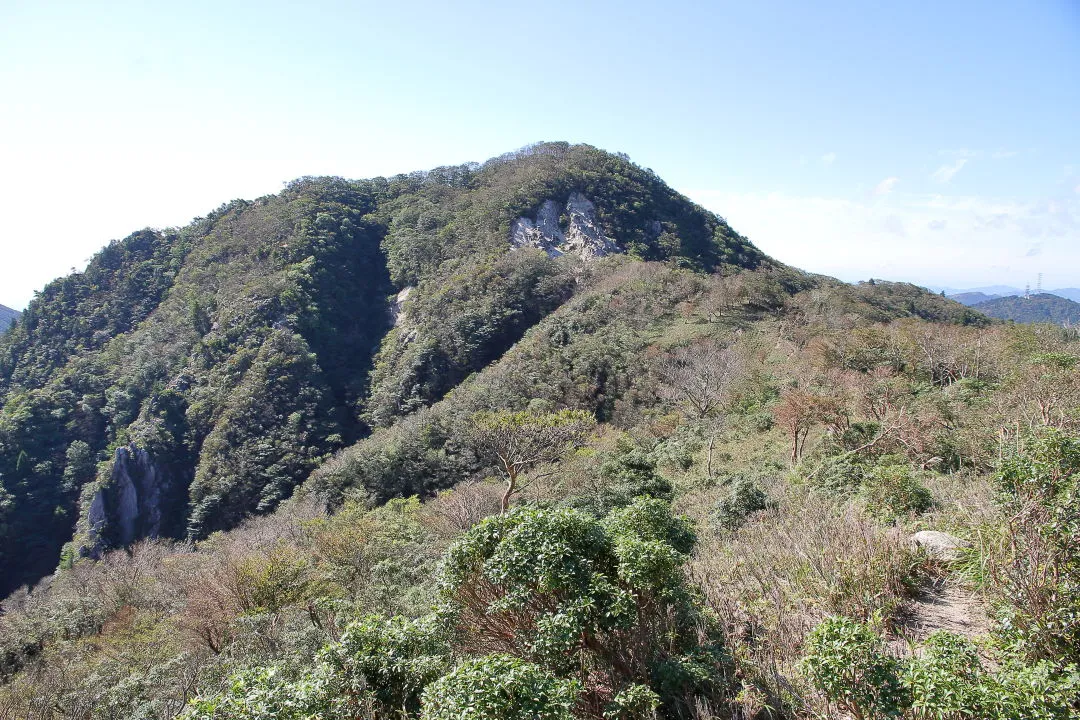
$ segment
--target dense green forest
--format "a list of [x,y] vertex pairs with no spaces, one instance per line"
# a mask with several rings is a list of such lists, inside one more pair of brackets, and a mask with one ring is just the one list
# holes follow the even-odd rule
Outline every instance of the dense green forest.
[[1058,325],[1008,325],[910,284],[873,281],[851,285],[786,267],[623,156],[558,143],[538,145],[484,163],[365,181],[305,177],[273,197],[231,203],[182,229],[139,232],[104,249],[82,273],[49,284],[0,343],[0,567],[9,595],[0,613],[0,718],[186,718],[190,720],[377,718],[1080,718],[1080,334]]

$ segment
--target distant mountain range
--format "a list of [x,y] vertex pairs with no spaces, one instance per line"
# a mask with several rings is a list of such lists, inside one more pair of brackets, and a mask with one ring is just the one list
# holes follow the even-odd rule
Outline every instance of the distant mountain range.
[[16,320],[20,317],[21,313],[17,311],[2,305],[0,305],[0,332],[5,331],[10,326],[12,322]]
[[[1025,290],[1009,286],[996,285],[966,289],[942,288],[941,290],[950,298],[965,305],[972,306],[988,301],[1008,297],[1025,296]],[[1055,296],[1076,302],[1080,302],[1080,288],[1060,288],[1046,291],[1042,293]]]
[[983,292],[973,291],[969,291],[947,296],[951,299],[968,306],[974,306],[981,303],[994,300],[1003,296],[999,295],[990,295]]
[[[1009,296],[995,298],[972,304],[973,309],[977,310],[990,317],[1022,323],[1051,323],[1071,326],[1080,324],[1080,303],[1052,293],[1042,293],[1028,296]],[[965,293],[965,295],[975,295],[981,293]]]

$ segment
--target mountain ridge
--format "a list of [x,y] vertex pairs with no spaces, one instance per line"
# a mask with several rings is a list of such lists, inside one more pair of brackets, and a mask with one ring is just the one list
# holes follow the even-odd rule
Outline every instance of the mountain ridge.
[[[593,258],[616,250],[640,261],[666,262],[693,272],[779,266],[727,225],[627,159],[589,147],[548,142],[485,162],[365,181],[302,177],[277,195],[230,203],[180,229],[139,231],[95,254],[86,270],[51,282],[31,303],[17,327],[0,340],[0,399],[10,419],[0,430],[0,471],[15,505],[0,541],[1,593],[50,570],[60,557],[94,556],[144,535],[197,538],[273,508],[333,452],[434,402],[506,351],[532,326],[568,299],[586,266],[574,248]],[[514,227],[542,215],[550,237],[540,249],[514,248]],[[395,321],[390,302],[396,294],[401,300]]]
[[1072,326],[1080,322],[1080,304],[1052,293],[1043,293],[1024,296],[1010,296],[997,298],[977,303],[971,307],[993,318],[1022,323],[1049,323]]
[[[620,706],[634,717],[751,717],[768,701],[787,719],[832,716],[837,707],[801,674],[842,622],[881,617],[881,629],[857,625],[862,648],[899,639],[906,619],[932,620],[923,595],[960,572],[919,538],[963,539],[989,531],[1009,544],[1044,539],[1057,514],[1030,515],[1043,525],[1018,528],[1012,508],[995,506],[1008,484],[1042,483],[1058,451],[1074,471],[1080,337],[1074,329],[1007,324],[911,283],[874,280],[852,284],[799,270],[761,254],[747,239],[625,159],[587,147],[549,143],[485,163],[366,181],[302,177],[274,196],[229,203],[184,229],[139,231],[98,253],[84,272],[50,283],[15,330],[0,337],[0,581],[25,584],[0,604],[0,706],[21,717],[47,705],[58,718],[85,718],[88,697],[110,717],[199,720],[387,715],[430,720],[446,696],[464,704],[511,669],[506,692],[534,699],[535,678],[567,688],[555,717],[610,718]],[[1060,711],[1075,685],[1007,646],[985,662],[1021,664],[1018,676],[981,664],[994,699],[1006,691],[1027,708],[1034,671]],[[937,625],[920,630],[910,670],[933,668]],[[972,543],[979,562],[1001,562],[997,539],[989,550]],[[1014,614],[1027,611],[997,585],[990,589]],[[989,706],[976,698],[962,709],[973,717]],[[504,703],[482,716],[518,716]],[[795,687],[799,703],[773,702]],[[1028,442],[1041,454],[1026,470]]]

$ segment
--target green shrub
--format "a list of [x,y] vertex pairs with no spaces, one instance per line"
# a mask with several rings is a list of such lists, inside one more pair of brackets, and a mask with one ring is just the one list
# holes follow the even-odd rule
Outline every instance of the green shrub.
[[604,710],[603,717],[607,720],[647,720],[655,718],[660,699],[658,695],[645,685],[634,684],[616,694]]
[[911,708],[917,716],[932,718],[970,717],[984,706],[980,684],[982,677],[981,667],[975,647],[968,641],[954,634],[939,631],[930,635],[924,643],[922,659],[908,664],[903,679],[911,694],[912,700]]
[[360,695],[381,713],[415,712],[419,709],[421,693],[426,686],[440,676],[449,665],[449,645],[442,627],[437,618],[430,616],[413,621],[398,616],[388,620],[377,616],[368,616],[350,624],[339,642],[326,648],[321,654],[321,659],[328,671],[323,676],[330,680],[324,692],[332,696],[345,697]]
[[808,475],[807,480],[810,485],[834,495],[841,496],[848,496],[856,492],[862,484],[866,476],[866,467],[853,453],[846,452],[838,454],[826,456],[818,467]]
[[574,720],[572,711],[581,689],[574,681],[561,679],[539,666],[508,655],[495,654],[467,660],[430,685],[424,692],[422,718],[426,720],[488,720],[495,718],[510,720]]
[[909,466],[897,464],[886,464],[872,467],[866,474],[859,492],[872,515],[887,521],[892,521],[899,517],[926,512],[932,507],[933,503],[929,490],[919,483]]
[[312,717],[312,700],[309,687],[290,682],[275,668],[262,668],[236,674],[231,678],[229,688],[224,692],[213,697],[194,700],[185,716],[185,720],[307,720]]
[[813,683],[831,701],[858,719],[893,717],[915,720],[961,720],[973,717],[988,720],[1072,720],[1080,715],[1080,675],[1075,666],[1058,666],[1045,660],[1028,666],[1012,655],[1000,659],[1000,666],[991,673],[983,667],[973,644],[960,636],[942,631],[933,633],[915,656],[902,663],[884,652],[882,639],[867,626],[844,618],[832,617],[818,625],[807,638],[807,654],[800,664]]
[[825,694],[828,699],[859,720],[881,717],[900,717],[910,701],[900,677],[901,666],[897,660],[886,653],[880,637],[864,624],[843,617],[831,617],[820,623],[808,636],[806,642],[807,651],[800,665],[815,686]]
[[594,507],[602,514],[614,508],[625,507],[638,497],[648,497],[670,501],[673,495],[673,487],[670,481],[659,473],[657,467],[658,463],[654,454],[637,444],[621,439],[616,449],[605,458],[600,467],[600,476],[604,483],[598,496],[583,499],[590,507]]
[[771,506],[767,496],[752,480],[739,476],[731,484],[727,496],[722,498],[717,504],[713,514],[714,523],[723,530],[734,530],[741,526],[752,513],[766,509]]
[[1004,461],[996,478],[1003,504],[1010,521],[1005,529],[1009,550],[1004,557],[994,557],[990,575],[1001,600],[1001,634],[1012,647],[1032,659],[1048,659],[1080,664],[1080,482],[1080,441],[1054,429],[1027,440],[1018,453]]
[[674,714],[698,697],[723,697],[726,659],[720,634],[695,606],[682,569],[696,539],[688,521],[673,515],[667,502],[639,497],[629,506],[614,511],[602,520],[572,509],[552,510],[520,506],[503,515],[485,519],[454,544],[446,555],[442,572],[442,590],[457,646],[467,652],[496,652],[522,658],[562,677],[576,677],[584,692],[584,703],[602,708],[629,685],[646,684],[661,698],[665,713]]

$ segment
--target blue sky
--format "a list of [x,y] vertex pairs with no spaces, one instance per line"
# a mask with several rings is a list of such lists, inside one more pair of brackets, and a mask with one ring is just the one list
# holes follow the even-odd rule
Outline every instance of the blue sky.
[[711,209],[781,261],[848,280],[884,277],[958,287],[1031,281],[1043,271],[1045,287],[1080,286],[1080,5],[1074,0],[906,3],[698,2],[545,3],[187,2],[66,2],[2,0],[0,18],[0,303],[21,307],[50,279],[83,265],[95,249],[136,229],[183,224],[231,199],[275,192],[292,177],[315,174],[369,177],[487,158],[538,140],[569,140],[621,151]]

